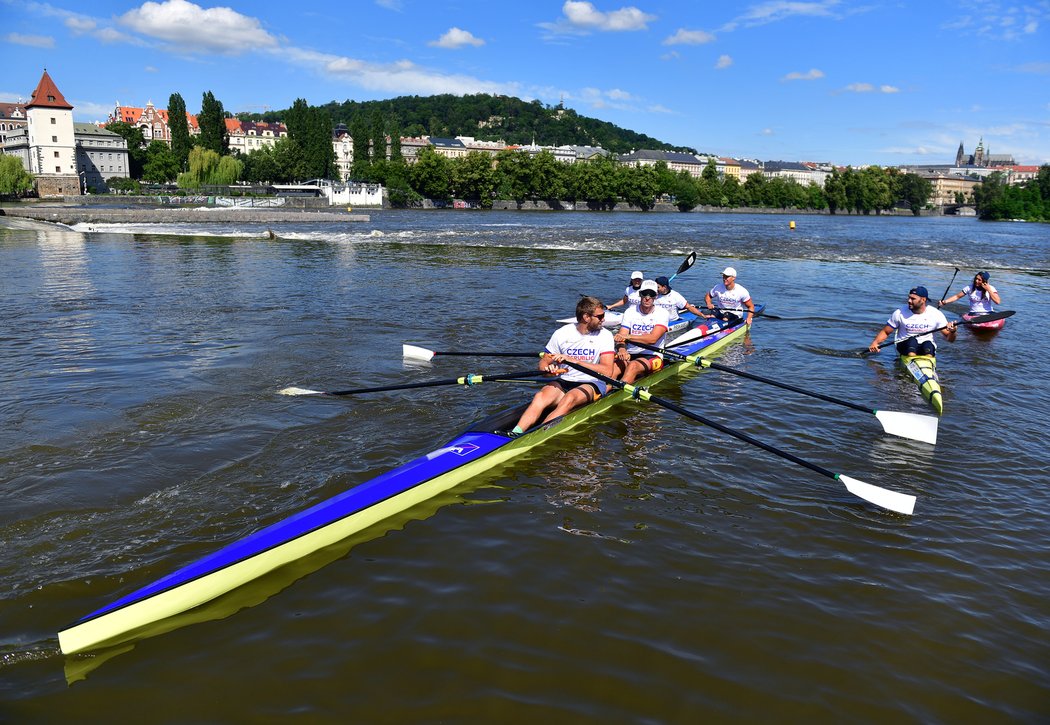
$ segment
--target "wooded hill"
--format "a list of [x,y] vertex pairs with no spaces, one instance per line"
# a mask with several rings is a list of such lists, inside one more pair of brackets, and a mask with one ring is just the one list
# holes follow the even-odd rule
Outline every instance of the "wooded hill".
[[[621,128],[611,123],[580,115],[562,105],[548,106],[537,100],[527,102],[515,97],[480,94],[460,96],[444,94],[431,96],[403,96],[387,100],[331,102],[320,107],[329,112],[334,125],[341,123],[352,129],[356,122],[372,127],[379,121],[388,133],[403,136],[432,136],[441,137],[470,136],[480,140],[501,141],[514,145],[537,144],[543,146],[578,145],[598,146],[616,153],[625,153],[637,149],[669,150],[696,153],[695,149],[667,144],[649,136]],[[251,115],[266,120],[284,120],[285,111],[272,111],[262,115]]]

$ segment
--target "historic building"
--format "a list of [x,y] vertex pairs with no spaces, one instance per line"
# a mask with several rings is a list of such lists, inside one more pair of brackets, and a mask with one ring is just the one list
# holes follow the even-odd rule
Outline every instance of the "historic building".
[[973,154],[966,155],[962,141],[960,142],[955,161],[955,167],[961,167],[970,166],[984,168],[989,168],[1005,166],[1012,166],[1017,165],[1011,154],[992,154],[983,146],[983,138],[981,138]]
[[26,125],[9,132],[3,147],[3,153],[18,157],[27,171],[34,176],[37,194],[42,197],[81,194],[81,184],[77,169],[75,133],[72,117],[73,106],[68,103],[45,69],[36,89],[32,92],[31,100],[25,104]]
[[[106,123],[123,122],[136,127],[142,131],[146,146],[152,141],[159,140],[171,145],[171,134],[167,109],[157,109],[150,100],[147,104],[144,108],[127,106],[116,105]],[[186,114],[189,133],[192,136],[200,134],[197,118],[187,112]]]
[[24,102],[12,103],[0,102],[0,148],[5,144],[8,133],[20,129],[24,129],[27,125],[27,119]]
[[102,192],[107,190],[109,179],[129,177],[129,157],[126,139],[94,123],[74,123],[74,128],[78,174],[81,178],[82,191]]

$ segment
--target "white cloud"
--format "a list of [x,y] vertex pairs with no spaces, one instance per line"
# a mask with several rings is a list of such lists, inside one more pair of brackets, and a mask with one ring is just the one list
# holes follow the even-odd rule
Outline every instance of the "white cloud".
[[759,135],[764,136],[771,136],[775,135],[774,131],[770,128],[765,128],[760,131]]
[[888,84],[884,84],[879,87],[880,92],[888,94],[899,93],[899,88]]
[[781,79],[785,81],[804,80],[814,80],[822,78],[825,76],[824,72],[815,68],[813,68],[806,72],[790,72]]
[[119,23],[141,34],[166,42],[173,51],[186,53],[206,52],[235,55],[248,51],[276,47],[278,43],[275,37],[262,28],[258,19],[243,15],[227,7],[203,8],[186,0],[166,0],[162,2],[147,2],[117,18]]
[[716,40],[716,36],[708,32],[701,30],[687,30],[683,28],[679,28],[674,35],[670,36],[663,41],[663,45],[698,45],[710,43]]
[[468,31],[456,27],[452,27],[437,40],[428,42],[428,46],[439,47],[449,49],[457,49],[464,46],[469,45],[476,47],[486,44],[484,40],[478,38]]
[[727,68],[731,66],[733,62],[732,58],[728,55],[724,54],[720,55],[716,63],[715,68],[720,70]]
[[1016,41],[1038,33],[1041,21],[1050,21],[1050,4],[1043,2],[1035,2],[1022,5],[1002,5],[997,2],[987,2],[983,0],[963,0],[958,4],[965,7],[968,13],[956,19],[948,20],[941,25],[942,29],[954,31],[961,35],[974,36],[994,41]]
[[158,70],[155,66],[149,65],[148,65],[144,67],[144,71],[148,72],[149,73],[154,73],[158,72]]
[[1029,62],[1016,67],[1015,70],[1022,73],[1043,74],[1050,74],[1050,62]]
[[873,85],[869,83],[854,83],[846,86],[844,90],[849,92],[864,93],[874,92],[875,89]]
[[750,7],[746,12],[724,26],[723,30],[733,30],[740,25],[752,27],[780,21],[795,16],[824,17],[837,18],[841,16],[832,9],[839,4],[839,0],[824,0],[816,2],[803,2],[788,0],[771,0]]
[[562,8],[563,17],[552,23],[540,23],[539,25],[555,35],[570,33],[585,33],[593,31],[607,31],[614,32],[646,30],[648,23],[657,19],[654,15],[647,14],[635,7],[625,7],[614,11],[606,12],[599,11],[591,2],[575,0],[566,0]]
[[401,0],[375,0],[376,4],[380,7],[398,12],[402,12],[402,4]]
[[40,48],[54,48],[54,40],[51,36],[31,35],[27,35],[11,32],[4,36],[5,41],[14,44]]

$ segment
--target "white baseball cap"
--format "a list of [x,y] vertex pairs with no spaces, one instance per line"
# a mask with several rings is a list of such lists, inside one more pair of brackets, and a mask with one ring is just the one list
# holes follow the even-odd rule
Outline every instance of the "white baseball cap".
[[723,271],[723,276],[727,276],[734,277],[737,275],[735,268],[731,267],[726,267]]
[[640,271],[634,271],[631,275],[630,279],[644,279],[644,274]]
[[651,291],[655,294],[658,294],[658,288],[656,282],[653,280],[645,280],[642,284],[639,290],[639,293],[647,291]]

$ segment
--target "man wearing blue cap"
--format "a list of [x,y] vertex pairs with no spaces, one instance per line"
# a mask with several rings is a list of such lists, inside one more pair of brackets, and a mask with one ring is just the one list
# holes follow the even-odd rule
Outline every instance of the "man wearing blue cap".
[[907,301],[907,305],[894,311],[883,328],[876,336],[869,347],[870,352],[878,352],[880,343],[886,340],[891,333],[895,332],[896,349],[901,356],[935,355],[936,346],[932,333],[938,329],[950,343],[956,338],[956,324],[948,321],[941,311],[927,304],[929,296],[927,290],[923,285],[910,289]]
[[655,278],[658,294],[655,304],[659,307],[662,307],[668,311],[669,319],[672,322],[679,319],[679,313],[683,310],[687,310],[702,318],[702,311],[694,305],[688,302],[682,294],[672,289],[669,280],[665,275]]

